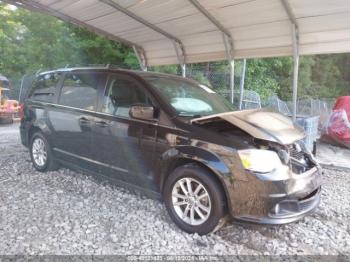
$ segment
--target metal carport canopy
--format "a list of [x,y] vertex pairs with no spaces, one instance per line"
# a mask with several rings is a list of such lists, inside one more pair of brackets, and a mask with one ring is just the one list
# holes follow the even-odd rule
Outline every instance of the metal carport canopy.
[[[179,64],[179,58],[176,53],[176,49],[185,63],[192,63],[223,60],[227,58],[223,37],[223,33],[232,39],[232,46],[231,55],[235,58],[246,58],[288,56],[293,54],[293,43],[291,24],[296,23],[299,38],[298,47],[300,55],[329,53],[350,52],[350,0],[344,0],[195,0],[86,0],[31,0],[15,1],[7,0],[6,2],[44,12],[87,28],[108,37],[143,50],[148,66],[172,64]],[[210,17],[206,16],[204,9]],[[290,7],[288,11],[286,5]]]
[[234,58],[249,58],[287,56],[293,55],[294,66],[293,75],[293,120],[296,120],[297,87],[298,77],[299,55],[350,52],[350,0],[2,0],[8,3],[49,14],[133,47],[142,69],[146,71],[148,66],[178,64],[182,65],[182,73],[185,77],[185,64],[229,59],[230,69],[231,102],[233,103],[234,91]]

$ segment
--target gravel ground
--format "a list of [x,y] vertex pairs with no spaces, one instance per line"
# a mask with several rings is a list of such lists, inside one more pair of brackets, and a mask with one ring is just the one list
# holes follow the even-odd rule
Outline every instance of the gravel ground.
[[0,126],[0,254],[119,254],[198,255],[202,254],[209,255],[284,254],[288,255],[303,254],[343,254],[350,255],[350,174],[333,170],[325,170],[322,201],[317,211],[313,214],[296,223],[280,226],[269,227],[265,226],[229,224],[216,233],[207,236],[189,235],[178,229],[171,221],[162,203],[132,194],[125,190],[98,182],[91,177],[62,168],[58,171],[43,174],[35,171],[30,162],[28,151],[20,145],[18,130],[18,125]]

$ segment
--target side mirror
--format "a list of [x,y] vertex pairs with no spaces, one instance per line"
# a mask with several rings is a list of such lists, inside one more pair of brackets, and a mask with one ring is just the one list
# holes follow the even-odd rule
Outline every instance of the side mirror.
[[154,111],[155,113],[154,107],[150,106],[134,105],[133,107],[132,105],[129,111],[129,114],[131,118],[139,119],[144,120],[155,120],[154,115]]

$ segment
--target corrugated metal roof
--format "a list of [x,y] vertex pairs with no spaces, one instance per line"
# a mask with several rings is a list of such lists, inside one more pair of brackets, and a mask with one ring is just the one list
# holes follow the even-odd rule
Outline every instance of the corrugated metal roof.
[[[217,26],[201,12],[188,0],[28,0],[24,1],[6,0],[7,2],[44,12],[80,25],[115,40],[124,42],[144,50],[149,65],[177,64],[178,60],[173,42],[168,35],[161,34],[163,31],[176,39],[184,48],[187,63],[221,60],[226,59],[225,48],[222,33]],[[291,26],[292,20],[285,7],[282,0],[197,0],[200,5],[228,31],[233,40],[233,57],[238,58],[285,56],[293,54]],[[299,51],[300,55],[345,52],[350,52],[350,0],[286,0],[297,25],[299,34]],[[115,8],[113,3],[127,10],[127,14]],[[158,31],[142,23],[144,21],[159,29]],[[141,22],[128,14],[130,13],[142,20]]]

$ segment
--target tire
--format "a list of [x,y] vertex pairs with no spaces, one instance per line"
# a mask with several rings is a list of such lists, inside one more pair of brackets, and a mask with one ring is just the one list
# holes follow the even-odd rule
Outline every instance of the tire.
[[[168,213],[176,225],[187,233],[197,233],[200,235],[205,235],[217,229],[225,215],[225,198],[221,186],[210,172],[203,168],[193,163],[178,167],[169,175],[164,185],[163,196]],[[191,188],[192,191],[192,197],[183,198],[185,194],[184,189],[188,193]],[[196,195],[196,190],[200,184],[202,187]],[[207,192],[208,197],[204,197]],[[174,206],[174,202],[179,204]],[[206,209],[202,209],[204,205]],[[188,188],[189,183],[191,186]]]
[[[57,162],[56,162],[52,153],[51,148],[47,140],[41,132],[37,132],[32,135],[30,142],[30,154],[31,160],[35,169],[38,171],[43,172],[56,170],[58,167]],[[39,150],[43,150],[42,152]]]

